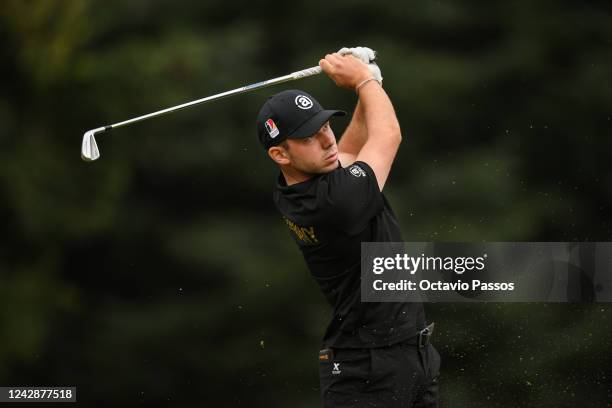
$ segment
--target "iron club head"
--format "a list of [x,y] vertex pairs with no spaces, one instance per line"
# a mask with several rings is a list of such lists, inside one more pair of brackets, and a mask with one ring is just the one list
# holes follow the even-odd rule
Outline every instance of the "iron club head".
[[95,138],[95,134],[102,132],[106,129],[102,127],[95,129],[85,132],[83,138],[81,152],[81,156],[82,160],[92,162],[90,161],[94,161],[100,157],[100,155]]

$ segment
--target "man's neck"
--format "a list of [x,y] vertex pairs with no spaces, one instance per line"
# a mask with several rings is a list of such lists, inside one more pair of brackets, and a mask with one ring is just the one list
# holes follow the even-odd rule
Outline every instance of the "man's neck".
[[308,180],[314,176],[309,174],[308,174],[297,171],[293,171],[282,168],[281,167],[281,171],[284,177],[287,186],[289,186],[303,182]]

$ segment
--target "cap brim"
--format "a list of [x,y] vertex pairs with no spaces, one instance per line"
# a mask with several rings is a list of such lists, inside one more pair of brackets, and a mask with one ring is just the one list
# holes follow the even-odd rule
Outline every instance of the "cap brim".
[[295,139],[304,138],[311,136],[320,130],[321,127],[333,116],[345,116],[347,112],[339,110],[322,110],[314,116],[305,122],[287,136],[287,138]]

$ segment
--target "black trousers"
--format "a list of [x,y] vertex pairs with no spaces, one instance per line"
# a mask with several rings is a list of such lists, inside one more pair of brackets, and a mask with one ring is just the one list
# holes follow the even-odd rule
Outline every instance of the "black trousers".
[[319,371],[321,392],[324,408],[362,407],[395,408],[423,408],[438,407],[440,356],[436,349],[431,344],[421,347],[406,343],[400,343],[388,347],[367,349],[330,349],[322,350],[319,357]]

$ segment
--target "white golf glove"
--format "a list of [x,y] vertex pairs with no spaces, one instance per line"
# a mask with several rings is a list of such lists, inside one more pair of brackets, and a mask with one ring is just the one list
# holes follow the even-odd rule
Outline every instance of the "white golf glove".
[[359,59],[367,65],[374,78],[381,84],[383,79],[381,71],[375,61],[376,53],[375,51],[369,48],[365,47],[355,47],[351,48],[343,47],[338,52],[339,54],[344,55],[350,54]]

